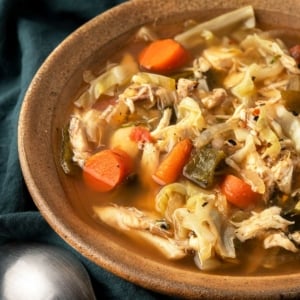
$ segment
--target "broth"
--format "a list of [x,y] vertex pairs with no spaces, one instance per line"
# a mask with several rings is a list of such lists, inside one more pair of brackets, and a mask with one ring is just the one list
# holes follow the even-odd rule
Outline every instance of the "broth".
[[[295,71],[296,65],[290,68],[282,63],[278,55],[273,55],[274,61],[260,70],[255,70],[251,74],[244,70],[263,61],[267,56],[269,41],[276,42],[271,38],[278,37],[289,47],[300,43],[299,37],[290,32],[285,41],[283,31],[272,31],[264,32],[257,28],[235,29],[221,36],[204,30],[202,40],[199,44],[188,50],[189,56],[184,65],[167,72],[153,71],[139,65],[135,73],[142,74],[134,83],[131,90],[127,90],[133,82],[114,85],[90,103],[90,98],[80,96],[71,108],[71,113],[66,122],[67,126],[74,115],[85,127],[93,116],[83,121],[82,113],[93,109],[105,122],[104,129],[99,133],[99,123],[96,128],[92,127],[91,132],[98,138],[88,140],[83,152],[76,158],[72,137],[71,126],[68,128],[73,149],[73,159],[80,167],[68,180],[72,181],[74,192],[78,197],[77,201],[100,226],[107,226],[109,231],[139,248],[150,256],[187,269],[199,267],[203,271],[218,274],[244,275],[289,273],[291,269],[299,269],[298,239],[292,239],[291,234],[298,231],[291,222],[297,222],[298,210],[298,181],[294,180],[288,194],[279,178],[272,183],[272,187],[268,190],[267,179],[258,170],[260,165],[251,170],[242,160],[247,160],[242,151],[247,152],[252,147],[259,153],[258,157],[271,171],[274,161],[283,161],[291,156],[297,157],[297,151],[293,151],[293,136],[280,135],[280,122],[276,116],[277,103],[285,103],[281,96],[288,86],[285,82],[293,80],[297,84],[300,75]],[[193,149],[189,155],[195,155],[196,149],[206,149],[204,161],[210,159],[212,153],[226,154],[215,167],[212,185],[207,186],[190,178],[186,167],[175,180],[179,185],[166,190],[173,182],[163,184],[153,179],[150,173],[146,172],[141,162],[146,145],[160,141],[159,159],[156,169],[178,143],[187,138],[184,133],[178,140],[173,139],[168,146],[163,146],[164,134],[157,134],[157,129],[171,105],[169,122],[166,127],[173,126],[181,121],[189,109],[187,123],[193,118],[200,124],[200,114],[205,114],[205,122],[194,136],[188,136],[193,142]],[[104,192],[95,191],[82,180],[82,171],[86,166],[86,161],[95,154],[109,148],[122,148],[133,161],[133,166],[122,182],[110,191]],[[148,233],[155,235],[158,231],[159,241],[173,239],[177,224],[171,224],[171,220],[179,221],[180,217],[188,223],[188,214],[200,215],[199,206],[207,209],[208,218],[203,220],[201,230],[208,230],[212,238],[216,238],[211,250],[211,257],[207,258],[201,251],[205,246],[197,244],[198,224],[189,224],[189,234],[177,232],[177,244],[179,255],[176,260],[168,260],[155,246]],[[104,73],[120,65],[127,55],[137,63],[140,54],[152,41],[139,38],[140,30],[133,35],[122,49],[110,57],[107,66],[102,66],[99,74],[88,73],[84,75],[89,81],[88,88]],[[243,207],[229,201],[222,189],[222,182],[227,173],[232,174],[247,183],[255,193],[260,195],[260,200]],[[245,227],[244,222],[272,207],[280,207],[280,213],[272,212],[285,226],[269,225],[262,231],[244,240],[245,231],[237,238],[238,230]],[[143,28],[149,37],[153,34],[156,39],[171,39],[199,23],[189,20],[180,24],[160,25],[148,25]],[[176,105],[163,103],[162,98],[166,101],[175,93],[157,94],[159,87],[155,81],[145,82],[143,75],[149,73],[176,80],[177,91]],[[133,143],[123,133],[117,141],[112,142],[116,130],[133,127],[146,128],[154,138],[155,142],[151,140],[135,141],[138,147],[135,155],[130,151],[135,149],[127,145]],[[225,124],[238,109],[246,114],[240,114],[237,123],[233,122],[230,129],[224,131],[220,129],[209,132],[207,129],[219,124]],[[178,96],[178,78],[187,78],[190,90],[185,90],[186,95]],[[122,213],[135,224],[126,223],[123,228],[113,228],[123,220],[110,223],[114,212],[116,220]],[[124,97],[127,106],[121,107],[119,114],[111,115],[112,109],[120,103],[118,96],[127,93],[128,98]],[[158,204],[157,195],[163,190],[167,192],[161,197],[169,197],[176,207],[170,207],[169,203]],[[180,206],[172,197],[182,197],[178,190],[187,185],[185,192],[186,202]],[[247,36],[251,36],[262,47],[259,53],[254,46],[247,48]],[[273,233],[281,240],[273,245],[270,237],[268,250],[262,243]],[[115,207],[108,217],[101,220],[101,208]],[[132,217],[127,210],[116,210],[120,207],[138,208],[138,213]],[[195,71],[196,58],[204,58],[204,65]],[[213,95],[213,90],[226,93],[219,99],[209,97]],[[300,171],[295,164],[292,177],[297,178]],[[249,75],[247,88],[238,85]],[[268,68],[277,75],[279,79],[266,75]],[[172,217],[168,216],[166,206],[157,210],[158,205],[167,206],[172,213]],[[225,59],[218,63],[220,55],[226,55],[233,52]],[[271,106],[273,118],[268,116],[269,111],[263,108]],[[241,42],[247,50],[247,55],[241,53]],[[199,105],[197,114],[193,115],[194,103]],[[291,242],[289,251],[283,246],[284,242]],[[145,237],[139,232],[147,233],[146,242],[150,246],[145,248]],[[294,122],[298,122],[297,112],[293,111]],[[280,153],[273,154],[275,146],[280,148]],[[158,99],[161,103],[152,103],[151,97]],[[166,136],[175,135],[177,131],[169,131]],[[200,254],[195,265],[194,260],[198,250]],[[254,85],[253,91],[248,90],[249,83]],[[208,141],[202,142],[206,135],[211,135]],[[184,98],[187,106],[179,107]],[[266,193],[262,193],[262,185],[266,186]],[[198,194],[200,199],[189,200]],[[176,216],[175,210],[184,207]],[[139,224],[144,218],[148,224]],[[267,89],[267,85],[273,85],[274,89]],[[235,241],[229,246],[231,237]],[[213,50],[219,52],[213,57]],[[204,49],[209,49],[204,57]],[[218,68],[214,67],[213,63],[219,64]],[[88,131],[83,131],[86,139]],[[216,231],[224,237],[216,236]],[[261,91],[258,98],[256,91]],[[246,138],[253,133],[253,138]],[[273,172],[280,172],[274,167]],[[287,150],[289,155],[283,155]],[[208,204],[213,197],[212,204]],[[227,243],[222,240],[228,238]]]

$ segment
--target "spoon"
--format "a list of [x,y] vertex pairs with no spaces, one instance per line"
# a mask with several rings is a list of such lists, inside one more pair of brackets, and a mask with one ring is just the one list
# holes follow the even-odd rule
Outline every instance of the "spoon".
[[73,254],[59,247],[35,243],[10,243],[0,247],[0,299],[5,300],[46,300],[96,300],[88,273],[80,262],[76,258]]

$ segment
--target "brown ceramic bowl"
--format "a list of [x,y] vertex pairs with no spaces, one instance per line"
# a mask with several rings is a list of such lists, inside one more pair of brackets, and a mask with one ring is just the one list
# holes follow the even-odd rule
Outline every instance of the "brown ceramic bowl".
[[249,276],[209,275],[190,268],[180,269],[176,266],[136,250],[131,244],[121,239],[117,235],[113,236],[104,228],[95,223],[76,200],[76,195],[72,191],[72,186],[62,178],[58,162],[60,131],[69,103],[74,98],[82,79],[82,72],[105,61],[111,52],[116,50],[132,31],[141,25],[152,21],[165,22],[193,17],[205,19],[250,3],[255,7],[258,23],[265,26],[293,29],[300,29],[300,1],[290,0],[224,0],[131,0],[96,17],[73,33],[59,46],[55,49],[36,74],[27,92],[21,112],[19,124],[19,151],[22,170],[31,195],[45,219],[64,240],[85,256],[100,266],[129,281],[154,291],[186,298],[233,299],[276,299],[300,297],[300,269],[291,274],[267,276]]

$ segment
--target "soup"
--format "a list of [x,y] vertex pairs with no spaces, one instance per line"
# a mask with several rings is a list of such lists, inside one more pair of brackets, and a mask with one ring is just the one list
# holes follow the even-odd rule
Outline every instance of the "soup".
[[300,125],[298,99],[300,95],[300,71],[298,67],[300,51],[296,38],[292,38],[293,43],[278,38],[280,31],[264,31],[256,27],[253,7],[247,6],[203,23],[192,20],[168,26],[147,25],[139,29],[121,51],[113,55],[98,75],[87,70],[83,75],[85,84],[79,97],[73,102],[64,133],[62,149],[62,169],[75,180],[80,200],[97,222],[113,229],[115,234],[121,233],[140,243],[146,243],[167,260],[181,264],[194,264],[202,271],[220,273],[254,274],[258,272],[275,272],[299,261],[300,235],[298,223],[300,211],[298,175],[299,177]]

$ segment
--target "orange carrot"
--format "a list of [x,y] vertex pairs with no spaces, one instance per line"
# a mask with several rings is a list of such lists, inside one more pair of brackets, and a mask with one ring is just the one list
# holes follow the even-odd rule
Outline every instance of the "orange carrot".
[[84,166],[83,171],[83,177],[86,184],[92,189],[96,191],[102,192],[106,192],[110,191],[119,185],[126,177],[130,173],[132,169],[132,164],[131,159],[129,155],[123,151],[118,149],[110,150],[112,149],[107,149],[99,152],[95,154],[88,158]]
[[225,177],[221,183],[220,188],[221,188],[221,192],[226,196],[227,201],[242,209],[244,209],[250,206],[255,204],[259,199],[262,196],[258,193],[253,191],[251,187],[251,186],[241,179],[233,175],[229,174],[225,176]]
[[187,60],[189,56],[187,50],[174,40],[172,39],[160,39],[162,40],[157,40],[153,42],[143,49],[139,56],[139,64],[146,69],[156,72],[162,72],[162,73],[166,72],[171,71],[182,66]]
[[152,177],[154,181],[161,185],[165,185],[170,183],[175,182],[180,175],[184,166],[189,158],[192,148],[192,142],[188,139],[184,139],[175,145],[174,147],[164,160],[160,164],[157,169],[155,173]]

